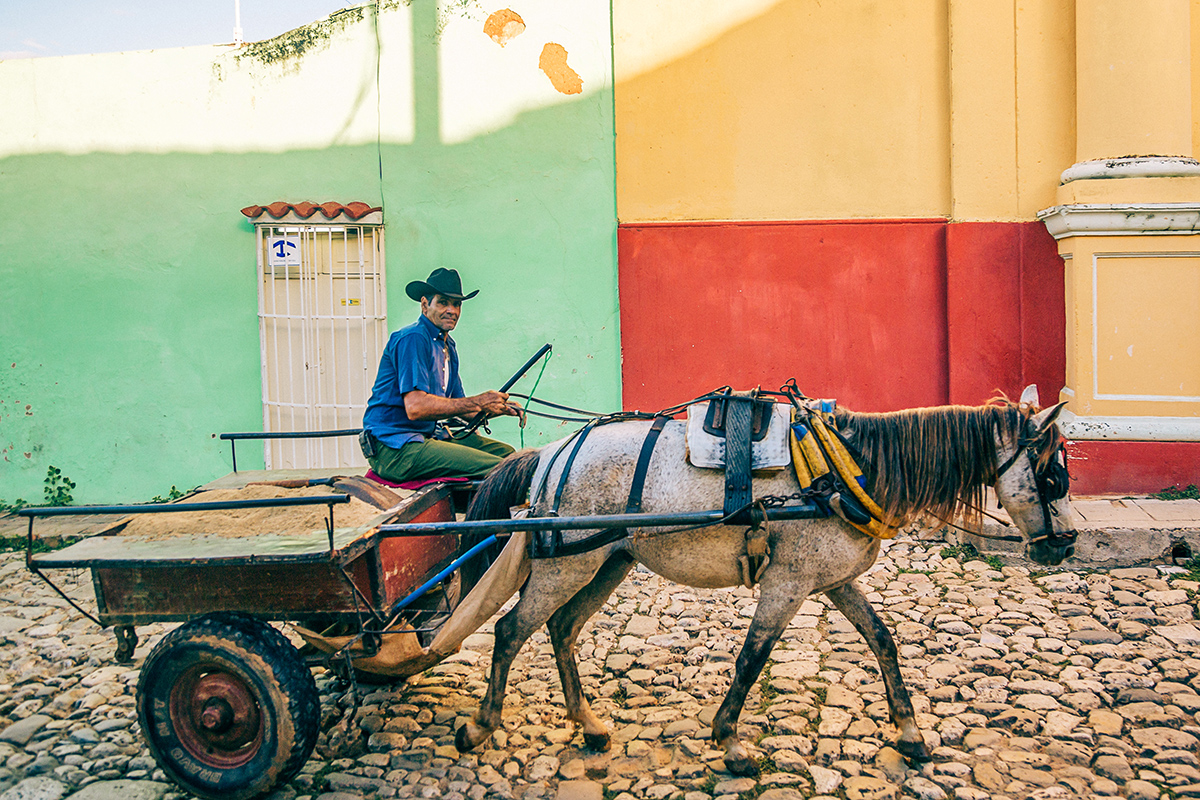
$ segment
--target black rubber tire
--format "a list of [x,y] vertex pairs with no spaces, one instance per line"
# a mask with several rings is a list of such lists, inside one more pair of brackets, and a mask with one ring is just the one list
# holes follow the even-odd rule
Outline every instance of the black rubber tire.
[[187,623],[164,637],[144,661],[137,689],[138,719],[154,759],[171,779],[188,791],[207,799],[244,800],[265,794],[294,777],[310,756],[319,734],[320,702],[313,675],[295,648],[279,631],[258,620],[221,612]]

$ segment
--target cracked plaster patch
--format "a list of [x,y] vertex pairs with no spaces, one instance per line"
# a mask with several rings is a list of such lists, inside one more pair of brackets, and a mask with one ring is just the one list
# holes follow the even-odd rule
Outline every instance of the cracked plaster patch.
[[539,59],[539,67],[549,78],[556,91],[565,94],[579,94],[582,90],[582,78],[567,63],[568,52],[563,46],[556,43],[550,42],[544,46]]
[[486,20],[483,30],[490,38],[502,47],[514,38],[524,32],[526,27],[523,19],[515,12],[510,9],[506,8],[492,13]]

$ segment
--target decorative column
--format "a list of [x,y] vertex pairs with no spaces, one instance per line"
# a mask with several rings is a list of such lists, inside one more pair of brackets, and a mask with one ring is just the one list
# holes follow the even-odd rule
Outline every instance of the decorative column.
[[1134,5],[1122,0],[1078,0],[1076,7],[1076,163],[1062,173],[1056,205],[1037,214],[1057,241],[1066,266],[1067,372],[1061,398],[1069,402],[1064,429],[1082,455],[1075,466],[1086,491],[1155,491],[1175,482],[1196,482],[1196,463],[1200,463],[1200,237],[1200,164],[1192,156],[1190,9],[1189,0],[1148,0]]

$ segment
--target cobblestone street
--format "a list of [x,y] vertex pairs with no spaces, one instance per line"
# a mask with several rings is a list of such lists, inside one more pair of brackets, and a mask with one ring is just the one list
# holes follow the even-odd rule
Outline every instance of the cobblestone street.
[[[945,542],[904,539],[886,544],[883,557],[860,581],[896,636],[904,674],[935,761],[912,770],[889,745],[893,736],[876,664],[857,632],[821,598],[808,599],[776,649],[741,718],[741,737],[760,752],[762,773],[758,779],[733,777],[707,739],[707,727],[730,679],[734,660],[757,600],[752,590],[696,590],[635,570],[580,637],[580,671],[596,712],[612,726],[611,752],[591,753],[565,717],[548,638],[540,632],[516,659],[502,728],[483,748],[462,757],[453,746],[454,728],[473,712],[484,690],[491,643],[490,625],[470,637],[461,652],[406,684],[361,687],[357,712],[350,718],[351,695],[331,674],[318,671],[325,720],[316,754],[279,797],[529,798],[636,800],[833,797],[863,800],[907,795],[927,799],[1125,797],[1136,800],[1200,796],[1200,656],[1200,630],[1194,622],[1196,585],[1180,567],[1038,572],[981,560],[959,561]],[[137,729],[134,693],[140,661],[169,626],[144,626],[134,666],[115,664],[112,632],[101,631],[25,570],[22,553],[0,555],[0,800],[182,797],[153,763]],[[86,607],[94,607],[90,575],[57,573],[52,577]]]

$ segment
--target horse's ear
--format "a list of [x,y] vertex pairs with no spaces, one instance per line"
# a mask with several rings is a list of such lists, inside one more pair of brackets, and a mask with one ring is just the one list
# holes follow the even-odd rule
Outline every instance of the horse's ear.
[[1035,407],[1040,405],[1038,389],[1036,384],[1029,384],[1023,391],[1020,398],[1019,403],[1026,406]]
[[1030,421],[1034,430],[1040,434],[1049,428],[1055,421],[1067,403],[1063,401],[1050,408],[1044,410],[1032,417]]

